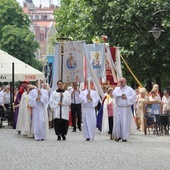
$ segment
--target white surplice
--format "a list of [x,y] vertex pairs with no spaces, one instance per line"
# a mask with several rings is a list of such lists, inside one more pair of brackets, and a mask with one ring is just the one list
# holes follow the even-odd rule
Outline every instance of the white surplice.
[[[134,90],[130,87],[126,85],[125,87],[117,87],[113,90],[113,94],[115,98],[116,104],[115,110],[114,113],[114,119],[113,134],[114,138],[121,138],[125,140],[128,140],[130,133],[131,129],[131,125],[132,111],[131,106],[135,103],[136,99],[136,95]],[[127,98],[128,99],[122,99],[122,94],[125,94]]]
[[40,101],[36,101],[36,99],[38,96],[38,89],[34,89],[30,91],[29,96],[29,103],[32,108],[33,128],[34,136],[35,140],[47,139],[46,138],[47,128],[46,126],[48,121],[47,111],[46,105],[48,101],[49,97],[48,96],[48,91],[42,88],[40,89],[42,96],[41,94]]
[[82,104],[82,117],[84,132],[84,136],[87,140],[87,138],[94,139],[95,135],[96,123],[96,118],[95,107],[97,106],[99,99],[97,92],[93,90],[90,90],[90,95],[92,99],[92,101],[88,101],[86,95],[87,97],[88,90],[86,89],[82,91],[79,96],[80,98],[80,100]]
[[31,108],[28,108],[29,102],[27,91],[26,93],[25,91],[22,95],[20,105],[19,107],[18,118],[16,129],[16,130],[21,132],[21,135],[28,135],[33,134],[33,129],[30,127],[32,127],[31,112]]
[[[50,98],[50,106],[53,111],[53,119],[57,118],[60,119],[60,105],[58,104],[60,101],[60,97],[61,99],[60,95],[61,93],[54,91],[53,91]],[[62,112],[61,116],[61,119],[69,120],[69,107],[71,103],[71,96],[69,92],[68,91],[64,91],[63,94],[62,101],[62,105],[61,110],[62,108],[61,114]]]

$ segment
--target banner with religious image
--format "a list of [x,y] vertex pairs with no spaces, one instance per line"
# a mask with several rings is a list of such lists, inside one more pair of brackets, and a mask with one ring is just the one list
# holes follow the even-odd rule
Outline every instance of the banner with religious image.
[[67,83],[78,82],[83,82],[84,80],[84,76],[83,78],[84,73],[83,60],[83,51],[82,42],[76,41],[77,42],[71,41],[69,42],[64,42],[64,47],[63,64],[63,82]]
[[[88,56],[90,57],[90,62],[94,71],[96,75],[99,80],[102,79],[102,82],[105,82],[106,80],[105,62],[105,44],[103,43],[93,43],[95,44],[91,44],[87,45]],[[88,77],[91,77],[89,70],[87,71]]]

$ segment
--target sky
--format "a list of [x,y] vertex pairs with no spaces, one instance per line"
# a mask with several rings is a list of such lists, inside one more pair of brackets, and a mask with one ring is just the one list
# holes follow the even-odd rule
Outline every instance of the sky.
[[[40,3],[41,3],[43,7],[49,7],[49,0],[33,0],[33,2],[35,5],[35,6],[39,7]],[[59,5],[59,0],[50,0],[52,1],[54,5]],[[23,0],[15,0],[21,4],[22,7],[23,5]]]

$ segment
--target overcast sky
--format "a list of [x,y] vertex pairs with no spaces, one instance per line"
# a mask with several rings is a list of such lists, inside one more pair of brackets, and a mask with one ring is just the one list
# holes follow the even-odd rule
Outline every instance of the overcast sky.
[[[40,4],[41,3],[43,7],[46,6],[44,7],[49,7],[49,0],[33,0],[33,4],[34,2],[35,6],[39,6]],[[52,1],[54,5],[59,5],[59,0],[50,0]],[[21,5],[22,7],[23,5],[23,0],[17,0],[17,3],[18,1]]]

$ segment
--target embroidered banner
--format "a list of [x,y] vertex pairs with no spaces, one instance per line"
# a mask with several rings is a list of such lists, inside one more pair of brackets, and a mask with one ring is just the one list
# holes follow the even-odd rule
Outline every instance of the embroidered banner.
[[[96,44],[91,44],[87,45],[87,49],[89,56],[88,54],[90,61],[90,62],[95,73],[98,79],[98,80],[102,79],[102,82],[105,82],[106,80],[105,62],[105,46],[104,44],[94,43]],[[88,73],[88,77],[91,77],[89,70],[88,69],[87,75]]]
[[65,42],[64,45],[63,65],[63,82],[67,83],[78,82],[83,82],[84,80],[84,75],[83,58],[83,53],[82,42],[78,42],[79,41],[75,42]]

